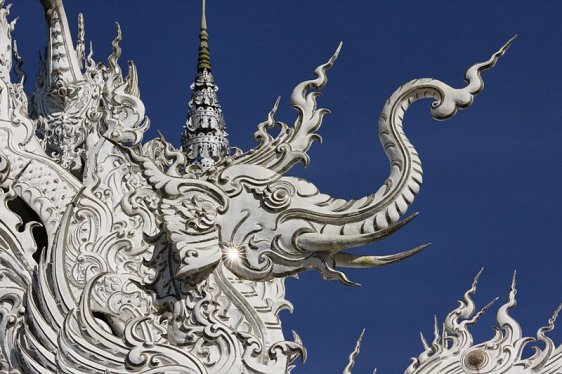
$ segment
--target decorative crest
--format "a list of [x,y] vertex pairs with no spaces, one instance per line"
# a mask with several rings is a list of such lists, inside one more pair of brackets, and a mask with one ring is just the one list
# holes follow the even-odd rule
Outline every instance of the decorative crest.
[[412,359],[412,363],[405,373],[410,374],[426,374],[481,373],[498,374],[502,373],[543,374],[558,373],[562,372],[562,344],[556,347],[554,343],[546,334],[554,329],[554,323],[562,308],[562,304],[558,307],[546,326],[539,329],[536,340],[542,344],[542,349],[535,345],[532,347],[535,353],[529,358],[524,357],[524,349],[536,339],[523,336],[521,328],[517,321],[510,316],[509,312],[516,304],[515,272],[511,285],[507,302],[498,309],[497,316],[497,325],[494,337],[486,342],[475,344],[468,328],[476,323],[485,311],[489,309],[497,299],[492,301],[477,313],[472,297],[476,291],[478,280],[482,271],[480,271],[476,277],[471,288],[466,292],[458,307],[446,316],[441,333],[436,321],[433,344],[429,345],[422,336],[424,351],[416,358]]
[[[95,117],[97,110],[99,91],[88,75],[85,77],[82,73],[79,54],[81,50],[80,45],[77,53],[73,43],[65,10],[61,0],[41,0],[44,9],[48,30],[48,39],[44,61],[38,76],[33,101],[33,118],[38,121],[38,129],[43,138],[42,142],[46,152],[57,160],[65,169],[73,171],[78,177],[83,165],[82,157],[84,150],[83,145],[87,135],[93,127],[90,117]],[[83,30],[82,23],[79,28]]]

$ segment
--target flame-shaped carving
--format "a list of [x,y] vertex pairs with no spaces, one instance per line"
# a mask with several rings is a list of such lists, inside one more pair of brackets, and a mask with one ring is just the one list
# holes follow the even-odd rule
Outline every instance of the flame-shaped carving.
[[[290,100],[298,115],[293,127],[274,119],[279,100],[255,134],[259,146],[250,151],[229,153],[224,123],[212,80],[206,20],[203,16],[198,69],[184,149],[176,149],[162,137],[142,144],[143,136],[149,124],[141,98],[137,68],[131,61],[125,77],[120,66],[122,32],[118,24],[107,64],[94,62],[92,46],[86,55],[84,18],[79,16],[77,43],[72,41],[62,0],[41,0],[47,20],[48,46],[35,89],[33,114],[29,117],[19,55],[11,38],[12,24],[7,22],[8,9],[0,4],[0,57],[3,61],[0,73],[0,182],[4,192],[0,197],[0,363],[2,372],[43,373],[274,373],[289,372],[295,359],[306,360],[306,351],[296,332],[290,342],[284,337],[279,318],[280,311],[293,308],[285,298],[284,277],[317,268],[326,278],[353,284],[337,267],[375,267],[394,263],[421,251],[425,246],[388,256],[355,255],[343,250],[386,238],[415,217],[402,218],[420,188],[422,172],[418,155],[403,131],[403,116],[409,105],[422,98],[433,98],[432,115],[439,120],[453,116],[457,109],[467,107],[484,86],[479,73],[494,66],[511,41],[485,62],[473,66],[466,72],[467,87],[456,89],[434,79],[413,80],[399,88],[387,101],[379,120],[379,135],[392,167],[386,183],[371,195],[349,202],[321,194],[315,186],[305,180],[284,176],[295,163],[309,163],[307,152],[314,140],[327,110],[316,106],[319,90],[327,84],[327,74],[340,52],[341,44],[331,58],[315,70],[315,78],[298,84]],[[475,320],[470,290],[458,311],[446,320],[447,337],[460,347],[473,347],[465,326]],[[498,321],[510,333],[500,334],[497,345],[523,341],[507,311],[515,304],[513,290],[510,303],[500,310]],[[38,223],[21,222],[6,202],[17,198],[16,210],[33,212],[44,229],[39,235],[32,230]],[[444,349],[437,330],[434,342],[418,360],[415,370]],[[533,358],[532,367],[548,366],[555,348]],[[16,62],[17,84],[10,81],[12,54]],[[553,326],[553,321],[538,333],[543,342]],[[282,129],[275,139],[267,131],[276,124]],[[350,372],[359,349],[359,342],[345,371]],[[469,365],[479,365],[479,357],[467,359]]]
[[508,313],[516,304],[515,274],[510,288],[508,301],[497,310],[497,325],[494,337],[486,342],[475,344],[467,327],[475,324],[483,313],[490,308],[493,301],[477,313],[472,297],[476,291],[477,284],[481,271],[476,277],[472,286],[465,294],[463,300],[459,300],[459,307],[447,315],[441,333],[436,322],[435,327],[435,339],[432,345],[428,345],[422,337],[424,351],[412,363],[405,373],[410,374],[484,373],[492,374],[507,373],[526,373],[530,374],[539,373],[557,373],[562,371],[562,345],[556,347],[554,342],[545,334],[553,330],[555,321],[562,308],[561,304],[546,325],[537,331],[537,340],[543,344],[544,349],[534,345],[535,354],[529,358],[523,357],[524,348],[536,339],[523,336],[521,328],[516,320]]

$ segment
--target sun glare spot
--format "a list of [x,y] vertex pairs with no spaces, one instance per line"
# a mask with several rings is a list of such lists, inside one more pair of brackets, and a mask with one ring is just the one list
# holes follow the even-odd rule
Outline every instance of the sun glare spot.
[[236,261],[240,259],[241,255],[240,248],[237,246],[230,244],[225,250],[225,255],[228,260],[232,261]]

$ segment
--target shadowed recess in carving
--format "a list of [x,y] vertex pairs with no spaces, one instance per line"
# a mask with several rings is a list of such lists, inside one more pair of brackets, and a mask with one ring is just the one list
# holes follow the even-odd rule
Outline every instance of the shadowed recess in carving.
[[39,263],[42,253],[48,246],[48,237],[45,229],[37,213],[24,201],[20,197],[16,196],[12,199],[7,201],[7,205],[10,210],[19,216],[21,220],[21,224],[18,228],[18,232],[23,232],[29,227],[31,227],[34,241],[37,249],[33,255],[33,257],[37,263]]

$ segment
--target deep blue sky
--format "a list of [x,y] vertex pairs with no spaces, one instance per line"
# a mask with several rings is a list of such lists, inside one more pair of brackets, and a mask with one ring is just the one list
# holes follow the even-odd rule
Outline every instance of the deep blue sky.
[[[344,198],[358,197],[377,189],[388,175],[388,164],[377,137],[377,117],[384,102],[399,85],[413,78],[433,77],[457,87],[462,85],[466,67],[485,59],[515,33],[520,36],[494,70],[484,73],[486,87],[471,108],[440,124],[429,117],[429,101],[416,104],[406,115],[406,132],[422,156],[426,181],[411,210],[422,214],[392,238],[356,251],[363,253],[383,254],[429,242],[434,243],[427,251],[403,263],[381,269],[349,271],[350,278],[364,285],[357,289],[324,280],[313,271],[287,281],[287,296],[295,305],[295,314],[283,316],[285,331],[297,330],[309,350],[309,361],[295,373],[340,373],[362,327],[367,330],[355,372],[400,373],[421,350],[419,331],[431,336],[433,314],[441,319],[453,309],[479,269],[485,267],[477,298],[480,307],[496,296],[506,299],[512,271],[518,270],[518,304],[513,313],[529,336],[545,323],[562,299],[561,193],[562,189],[562,26],[560,1],[474,1],[270,0],[208,1],[208,15],[212,60],[232,144],[246,150],[253,146],[252,135],[279,95],[283,97],[277,118],[291,124],[296,117],[288,102],[293,86],[312,77],[313,69],[329,57],[341,39],[345,44],[319,104],[332,110],[320,131],[325,144],[315,144],[310,151],[312,163],[308,169],[296,168],[291,172],[315,183],[325,193]],[[74,30],[76,13],[85,13],[87,38],[93,40],[96,60],[107,58],[114,33],[114,21],[120,21],[123,31],[124,59],[134,59],[139,68],[142,96],[153,125],[146,139],[154,137],[158,129],[178,145],[195,66],[200,7],[198,0],[65,1]],[[45,43],[45,29],[39,1],[17,0],[11,14],[21,17],[14,33],[32,79],[37,69],[37,52]],[[490,339],[495,309],[472,330],[478,339]],[[551,334],[562,343],[562,327]]]

